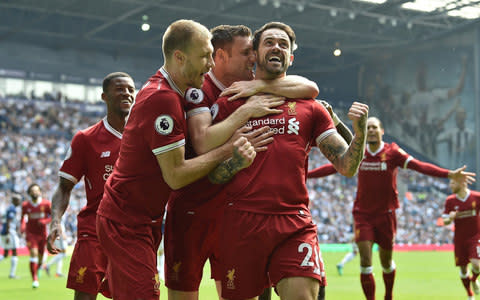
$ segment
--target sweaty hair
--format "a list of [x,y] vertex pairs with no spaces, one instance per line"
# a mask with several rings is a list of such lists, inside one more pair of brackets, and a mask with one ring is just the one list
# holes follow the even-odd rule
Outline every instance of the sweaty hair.
[[201,24],[192,20],[186,20],[182,19],[174,22],[168,27],[163,36],[162,51],[163,51],[164,59],[167,60],[172,56],[175,50],[179,50],[183,52],[186,52],[193,38],[199,34],[203,33],[211,37],[211,35],[207,28]]
[[223,49],[227,51],[231,56],[231,51],[232,45],[234,38],[238,36],[241,37],[250,37],[252,34],[251,30],[246,26],[242,25],[220,25],[211,29],[212,36],[211,41],[214,48],[213,57],[215,56],[217,49]]
[[40,188],[40,187],[37,183],[33,183],[29,185],[27,189],[27,193],[30,197],[31,196],[31,192],[30,194],[32,188],[36,186]]
[[259,46],[261,36],[264,31],[274,28],[282,30],[287,34],[290,40],[290,53],[293,53],[294,49],[296,49],[296,43],[295,45],[296,37],[296,36],[293,30],[290,26],[285,24],[281,22],[269,22],[262,26],[262,27],[255,31],[253,41],[253,48],[256,52],[257,51]]
[[107,91],[111,81],[116,78],[123,77],[127,77],[133,80],[133,78],[128,74],[124,72],[114,72],[105,76],[105,77],[102,84],[103,92],[105,92]]

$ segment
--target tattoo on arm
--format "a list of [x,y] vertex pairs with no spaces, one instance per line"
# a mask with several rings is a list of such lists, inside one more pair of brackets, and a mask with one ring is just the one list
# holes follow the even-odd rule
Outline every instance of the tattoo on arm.
[[208,177],[211,182],[215,184],[223,184],[229,182],[238,171],[241,170],[241,161],[234,159],[231,158],[223,162],[216,167],[213,171],[209,173]]
[[364,138],[354,137],[351,143],[348,147],[344,140],[340,136],[339,134],[335,134],[337,135],[326,139],[319,146],[322,152],[327,159],[332,162],[332,163],[340,174],[347,176],[353,176],[356,172],[360,163],[363,158],[364,152]]

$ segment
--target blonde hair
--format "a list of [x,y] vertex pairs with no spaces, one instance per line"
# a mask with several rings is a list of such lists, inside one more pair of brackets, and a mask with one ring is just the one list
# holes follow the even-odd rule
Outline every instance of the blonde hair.
[[201,35],[207,35],[209,40],[211,38],[211,34],[209,30],[203,25],[193,20],[188,20],[182,19],[174,22],[168,27],[164,34],[163,39],[162,49],[165,60],[168,60],[173,54],[175,50],[179,50],[183,52],[187,52],[189,47],[191,44],[194,37]]

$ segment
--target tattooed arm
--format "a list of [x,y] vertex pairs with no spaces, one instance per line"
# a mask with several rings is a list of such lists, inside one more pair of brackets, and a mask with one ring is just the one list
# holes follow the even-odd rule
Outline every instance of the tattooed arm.
[[334,165],[336,170],[341,174],[348,177],[354,176],[357,171],[364,154],[366,137],[366,123],[368,116],[368,106],[362,103],[354,102],[351,107],[348,114],[349,117],[352,121],[355,134],[350,145],[348,145],[342,137],[337,133],[332,134],[321,141],[318,146],[326,158]]
[[254,148],[247,139],[243,137],[241,143],[237,140],[234,144],[235,148],[234,149],[233,156],[229,159],[219,164],[214,170],[209,173],[208,177],[211,182],[215,184],[221,184],[229,182],[233,177],[237,173],[241,170],[251,165],[256,155],[256,152]]

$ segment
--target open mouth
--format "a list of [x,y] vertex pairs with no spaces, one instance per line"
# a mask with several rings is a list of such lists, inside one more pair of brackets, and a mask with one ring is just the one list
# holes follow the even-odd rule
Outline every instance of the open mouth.
[[278,63],[282,63],[282,61],[280,57],[278,56],[271,56],[270,58],[269,56],[268,62]]

